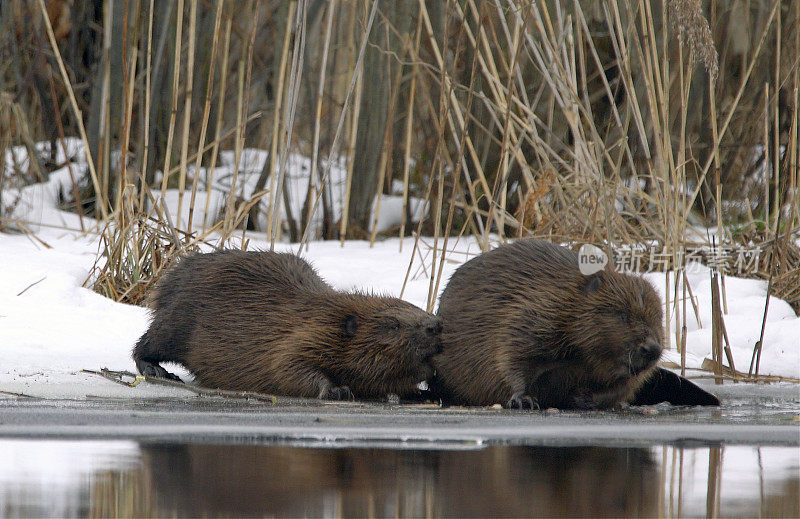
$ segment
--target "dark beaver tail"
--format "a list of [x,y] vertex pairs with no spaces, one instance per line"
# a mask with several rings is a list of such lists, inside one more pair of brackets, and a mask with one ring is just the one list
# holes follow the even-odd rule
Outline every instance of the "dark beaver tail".
[[653,405],[665,401],[675,405],[700,406],[716,406],[720,405],[719,399],[685,378],[663,368],[656,368],[650,378],[639,388],[631,402],[632,405]]

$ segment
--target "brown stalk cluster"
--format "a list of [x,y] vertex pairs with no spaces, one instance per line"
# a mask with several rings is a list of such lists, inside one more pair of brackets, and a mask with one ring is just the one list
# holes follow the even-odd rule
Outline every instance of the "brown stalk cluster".
[[719,68],[718,55],[708,21],[703,13],[701,0],[670,0],[668,5],[671,27],[681,42],[689,47],[691,54],[696,62],[701,62],[704,66],[714,83],[718,80]]

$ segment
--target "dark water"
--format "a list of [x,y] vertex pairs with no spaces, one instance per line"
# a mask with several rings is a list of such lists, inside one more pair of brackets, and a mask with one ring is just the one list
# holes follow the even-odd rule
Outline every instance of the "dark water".
[[617,517],[634,516],[800,516],[800,460],[797,448],[748,446],[621,448],[581,447],[529,447],[501,446],[431,450],[278,446],[137,443],[132,441],[72,441],[0,440],[0,516],[96,517],[167,516],[392,516],[477,516]]

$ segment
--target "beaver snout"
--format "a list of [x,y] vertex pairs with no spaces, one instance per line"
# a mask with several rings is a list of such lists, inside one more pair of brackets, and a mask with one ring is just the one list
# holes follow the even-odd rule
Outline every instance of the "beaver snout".
[[423,357],[427,358],[435,354],[440,353],[442,349],[441,338],[441,334],[443,326],[443,322],[442,318],[434,316],[430,316],[419,325],[419,330],[418,335],[421,346],[420,351]]
[[637,374],[649,368],[660,358],[662,351],[662,345],[655,339],[650,337],[639,345],[637,349],[633,353],[631,357],[631,369],[634,374]]
[[427,335],[432,336],[437,336],[441,334],[443,327],[443,320],[439,317],[430,317],[425,325],[425,331]]

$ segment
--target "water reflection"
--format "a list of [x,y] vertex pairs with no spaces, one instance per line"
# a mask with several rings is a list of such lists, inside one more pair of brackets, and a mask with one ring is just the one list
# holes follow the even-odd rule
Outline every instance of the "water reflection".
[[772,516],[797,517],[800,513],[800,465],[796,448],[740,447],[687,448],[668,446],[651,448],[549,447],[499,446],[473,450],[411,450],[184,444],[138,444],[127,442],[0,441],[0,500],[0,516],[293,516],[561,516]]
[[658,482],[652,457],[647,450],[635,449],[497,447],[476,451],[432,451],[239,447],[229,449],[204,445],[188,445],[177,448],[170,446],[143,446],[143,458],[154,476],[153,483],[164,511],[193,515],[228,515],[234,513],[249,515],[314,516],[331,515],[360,516],[518,516],[538,515],[581,516],[601,514],[610,516],[651,515],[656,509]]

